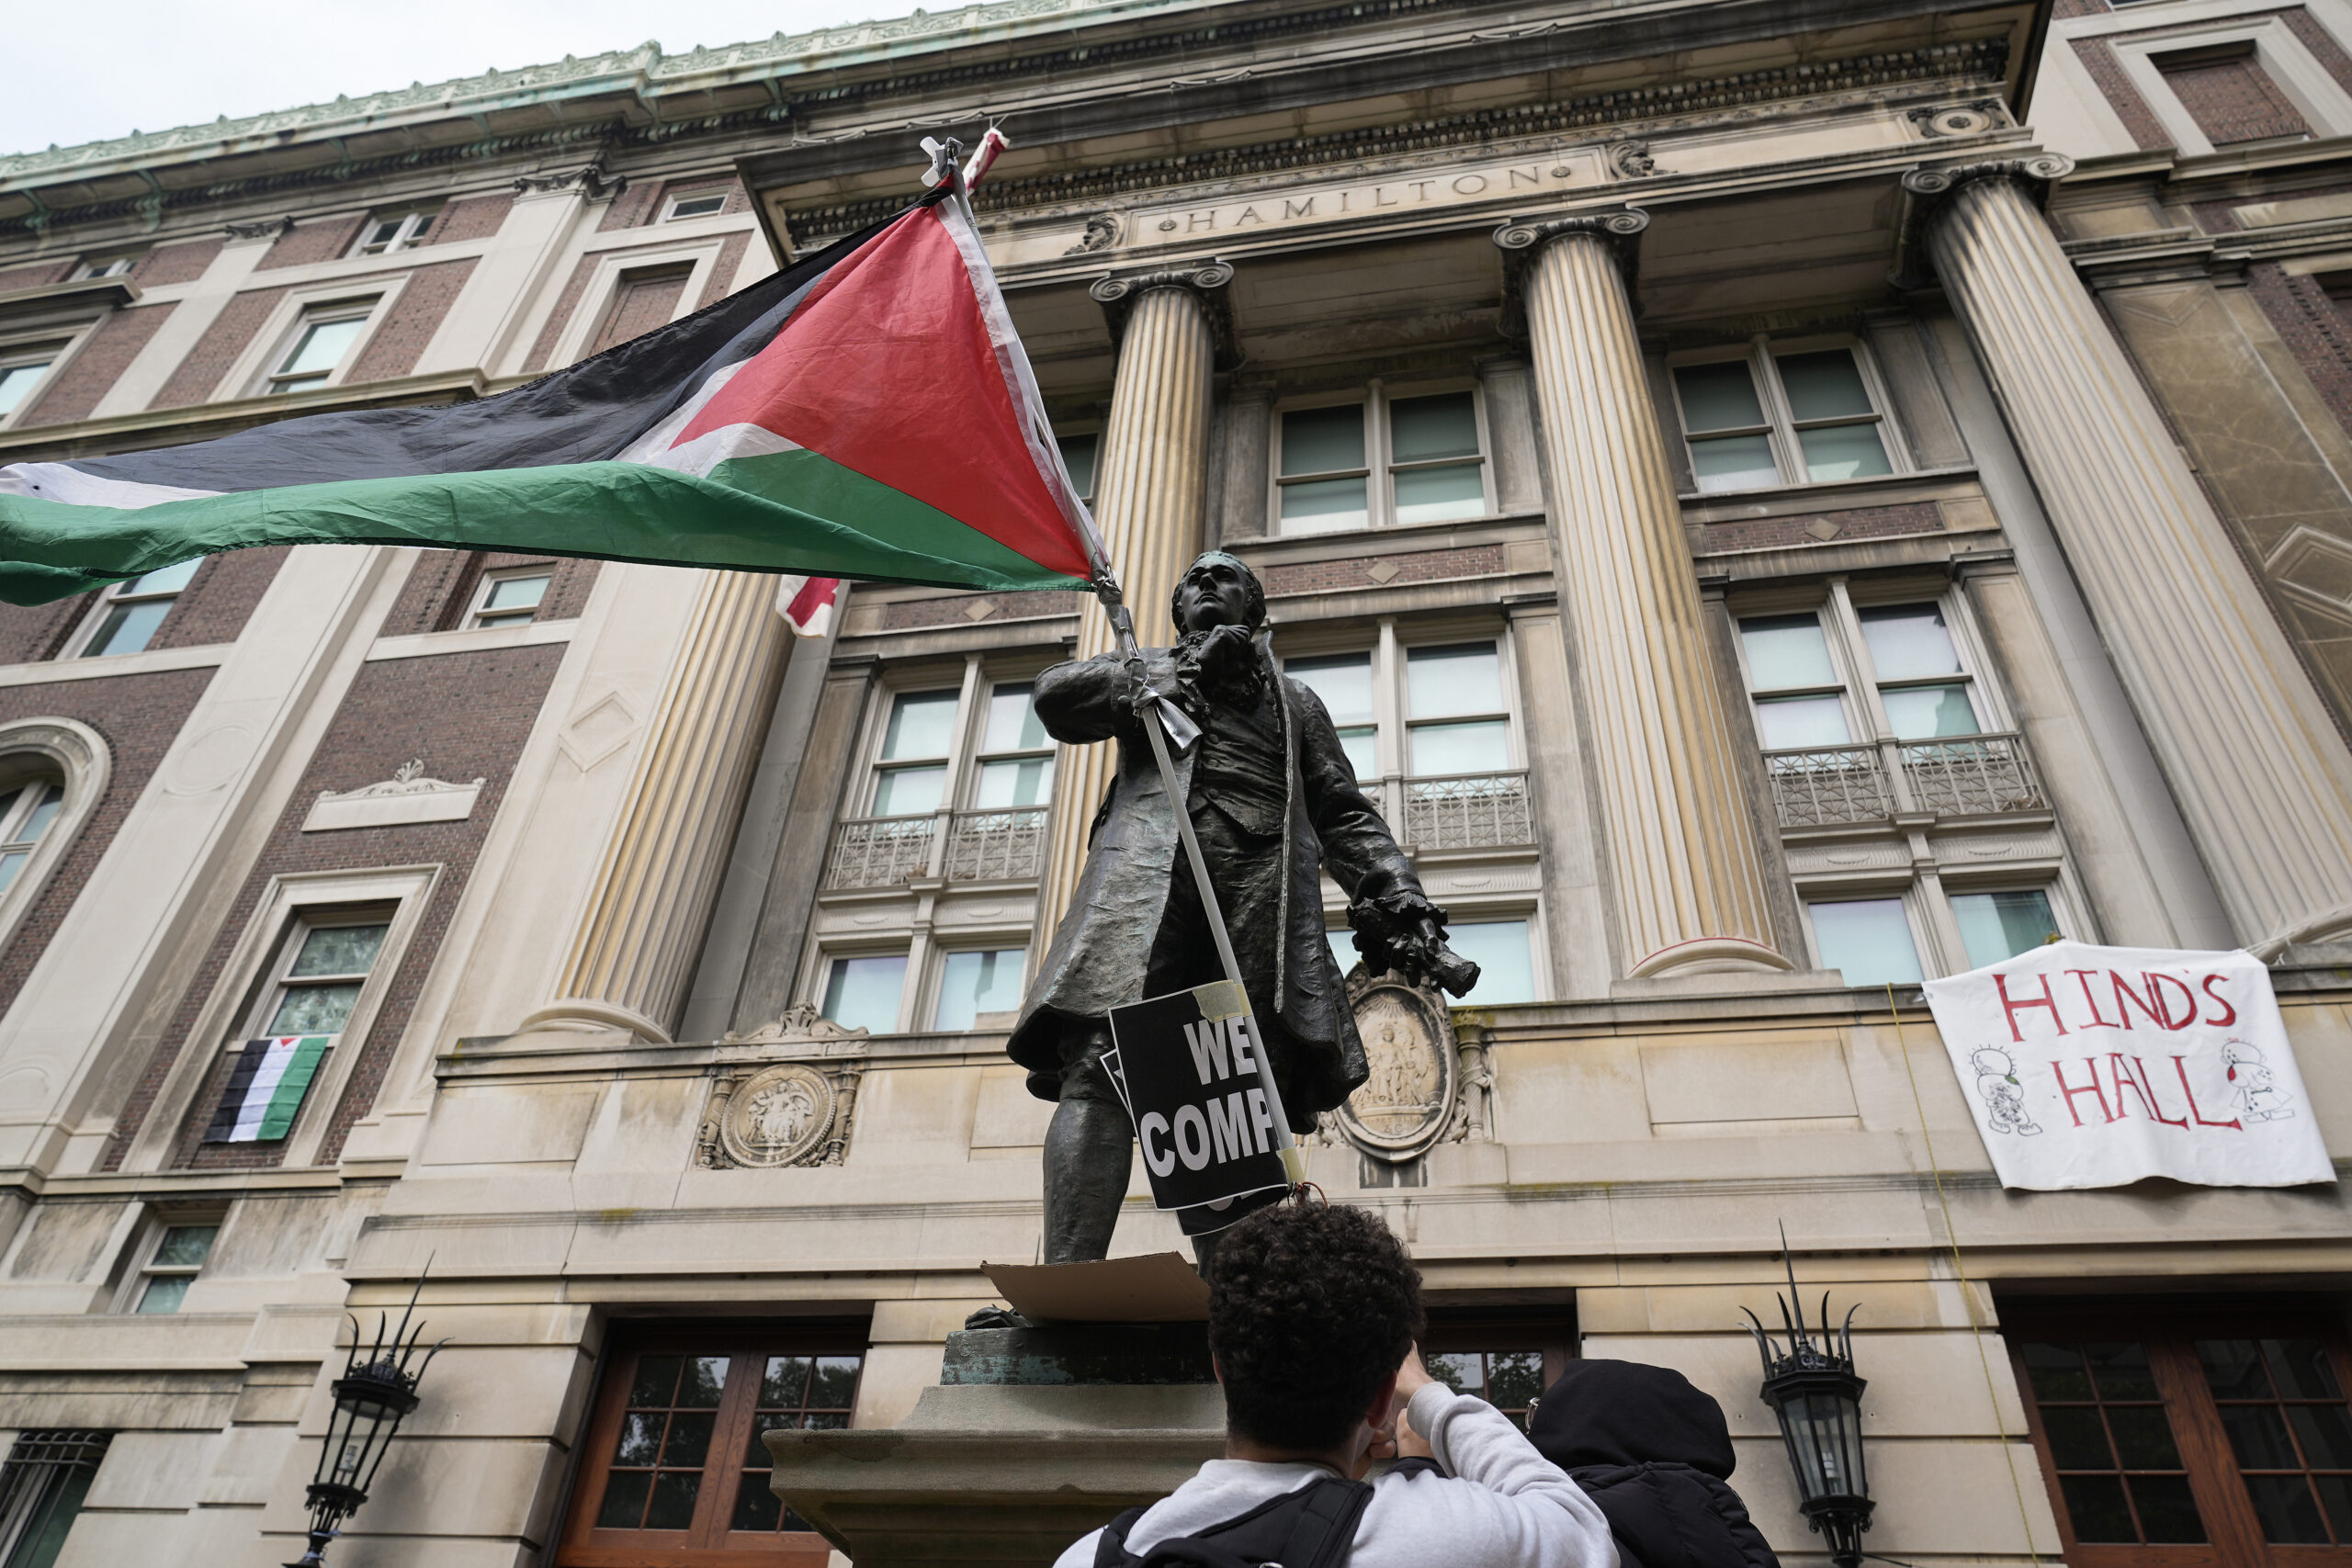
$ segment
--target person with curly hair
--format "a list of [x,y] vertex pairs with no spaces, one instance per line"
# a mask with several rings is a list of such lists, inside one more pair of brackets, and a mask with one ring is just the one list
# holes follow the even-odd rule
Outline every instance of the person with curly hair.
[[[1224,1233],[1211,1274],[1209,1343],[1227,1406],[1226,1457],[1210,1461],[1169,1496],[1081,1539],[1061,1554],[1056,1568],[1133,1568],[1138,1564],[1228,1562],[1360,1568],[1620,1568],[1607,1520],[1577,1486],[1489,1403],[1453,1392],[1427,1373],[1415,1345],[1424,1327],[1419,1276],[1401,1243],[1374,1213],[1350,1207],[1287,1203],[1250,1213]],[[1365,1472],[1381,1459],[1396,1461],[1368,1483]]]

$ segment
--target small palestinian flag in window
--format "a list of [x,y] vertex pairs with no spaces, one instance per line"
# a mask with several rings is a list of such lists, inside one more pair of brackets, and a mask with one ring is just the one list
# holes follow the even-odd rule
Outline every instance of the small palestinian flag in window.
[[336,1036],[329,1035],[287,1036],[247,1041],[233,1061],[222,1095],[203,1141],[209,1143],[263,1142],[285,1138],[320,1065]]

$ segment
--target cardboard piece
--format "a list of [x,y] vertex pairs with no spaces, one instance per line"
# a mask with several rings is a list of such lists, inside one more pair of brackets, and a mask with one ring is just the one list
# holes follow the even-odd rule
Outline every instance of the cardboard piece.
[[983,1264],[982,1271],[1012,1308],[1032,1323],[1158,1323],[1206,1321],[1210,1292],[1192,1262],[1174,1251],[1157,1254],[1091,1262],[1028,1266]]

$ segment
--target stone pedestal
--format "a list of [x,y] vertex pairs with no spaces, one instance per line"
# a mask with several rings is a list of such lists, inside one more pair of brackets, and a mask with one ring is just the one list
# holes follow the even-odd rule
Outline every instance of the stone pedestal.
[[766,1432],[775,1493],[862,1568],[1048,1565],[1073,1541],[1126,1509],[1164,1496],[1224,1449],[1224,1405],[1209,1367],[1203,1325],[1092,1325],[977,1331],[950,1335],[942,1384],[924,1390],[914,1411],[897,1427],[872,1430]]

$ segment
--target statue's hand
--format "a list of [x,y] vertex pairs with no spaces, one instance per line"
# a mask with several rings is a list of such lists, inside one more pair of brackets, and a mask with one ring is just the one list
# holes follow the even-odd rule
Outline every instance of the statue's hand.
[[1198,646],[1195,659],[1202,674],[1213,683],[1245,676],[1256,667],[1257,656],[1250,629],[1244,626],[1225,624],[1211,628]]

